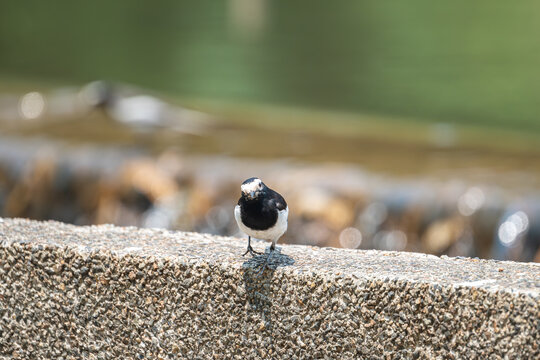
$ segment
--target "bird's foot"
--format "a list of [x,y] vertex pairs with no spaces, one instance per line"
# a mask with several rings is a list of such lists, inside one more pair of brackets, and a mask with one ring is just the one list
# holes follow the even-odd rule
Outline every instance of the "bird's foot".
[[249,245],[246,251],[242,256],[244,256],[248,254],[248,253],[253,257],[255,257],[257,255],[261,255],[262,253],[256,251]]

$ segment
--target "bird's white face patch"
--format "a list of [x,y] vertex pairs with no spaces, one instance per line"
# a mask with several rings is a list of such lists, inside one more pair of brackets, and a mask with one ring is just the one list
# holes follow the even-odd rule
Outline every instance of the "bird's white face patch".
[[245,195],[252,193],[252,192],[256,192],[262,189],[262,181],[257,178],[248,183],[244,184],[241,185],[241,189],[242,193],[247,194]]

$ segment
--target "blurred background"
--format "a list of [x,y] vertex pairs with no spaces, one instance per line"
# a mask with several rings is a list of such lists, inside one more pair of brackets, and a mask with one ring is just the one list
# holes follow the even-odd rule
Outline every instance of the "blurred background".
[[77,224],[111,223],[242,236],[232,216],[242,180],[256,175],[285,196],[290,206],[289,229],[282,242],[320,246],[407,251],[524,261],[540,261],[540,3],[533,1],[384,2],[231,0],[223,1],[86,1],[0,1],[0,216],[57,220]]

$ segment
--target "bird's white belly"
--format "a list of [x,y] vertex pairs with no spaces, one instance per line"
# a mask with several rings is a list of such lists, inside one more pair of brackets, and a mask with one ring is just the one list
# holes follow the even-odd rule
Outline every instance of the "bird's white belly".
[[286,209],[278,211],[278,218],[275,225],[268,229],[264,230],[254,230],[247,227],[242,223],[241,218],[241,213],[240,206],[236,205],[234,213],[237,222],[240,229],[241,230],[248,235],[255,238],[265,240],[271,241],[276,244],[280,237],[284,234],[287,229],[288,223],[288,206]]

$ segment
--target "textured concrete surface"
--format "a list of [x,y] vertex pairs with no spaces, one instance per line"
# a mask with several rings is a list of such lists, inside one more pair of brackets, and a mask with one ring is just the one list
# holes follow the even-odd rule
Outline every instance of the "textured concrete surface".
[[[153,358],[172,359],[244,358],[301,359],[403,358],[530,359],[540,357],[540,265],[467,259],[440,258],[421,254],[315,248],[300,246],[283,246],[268,270],[257,278],[259,258],[249,260],[241,256],[246,246],[245,240],[198,234],[106,226],[79,227],[52,222],[0,219],[0,358],[78,359]],[[267,245],[256,241],[255,248],[261,250]]]

